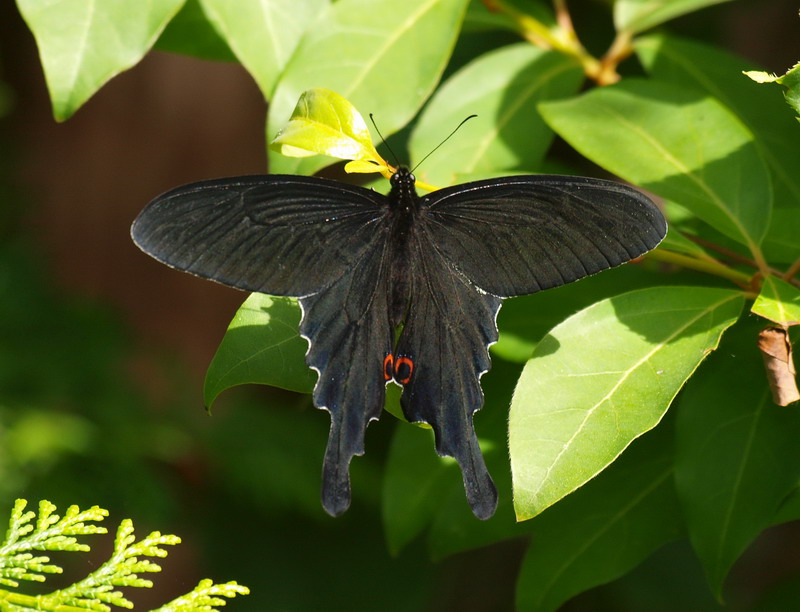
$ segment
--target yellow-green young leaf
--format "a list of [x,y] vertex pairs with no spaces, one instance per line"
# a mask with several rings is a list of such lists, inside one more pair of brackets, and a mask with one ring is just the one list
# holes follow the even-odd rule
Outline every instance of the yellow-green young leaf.
[[754,313],[781,325],[800,325],[800,289],[774,276],[769,276],[764,279],[761,290],[751,309]]
[[698,10],[707,6],[730,0],[615,0],[614,5],[614,22],[617,30],[625,30],[631,33],[640,32],[682,15]]
[[[289,121],[270,144],[270,147],[284,155],[292,157],[303,157],[320,154],[342,159],[369,161],[385,168],[386,164],[374,148],[367,125],[358,110],[343,97],[327,89],[318,88],[305,91],[300,97]],[[376,166],[373,171],[380,171]]]
[[743,306],[743,297],[737,291],[696,287],[656,287],[627,293],[595,303],[555,327],[538,345],[520,377],[512,402],[509,423],[509,440],[515,508],[518,520],[530,519],[591,479],[616,459],[631,442],[659,422],[677,393],[708,353],[716,347],[724,330],[736,321]]
[[218,395],[224,390],[234,386],[251,383],[265,384],[302,392],[311,392],[317,375],[305,365],[304,356],[309,345],[297,332],[301,314],[295,299],[270,296],[253,292],[236,313],[207,371],[204,386],[204,398],[206,407],[210,408]]
[[788,104],[794,108],[795,112],[800,116],[800,62],[797,62],[785,75],[777,76],[760,71],[746,71],[743,73],[758,83],[770,83],[774,82],[785,86],[787,90],[784,95]]
[[43,2],[39,0],[16,0],[19,10],[35,37],[43,66],[55,118],[59,121],[66,120],[108,80],[137,63],[152,46],[167,24],[183,5],[186,0],[151,0],[147,2],[132,2],[128,0],[61,0],[57,2]]
[[375,162],[368,160],[353,160],[345,164],[344,168],[347,173],[373,173],[388,169],[388,166],[379,165]]

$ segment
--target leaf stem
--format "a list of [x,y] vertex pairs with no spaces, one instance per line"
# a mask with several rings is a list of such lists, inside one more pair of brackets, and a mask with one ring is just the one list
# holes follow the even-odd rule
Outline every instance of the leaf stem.
[[746,274],[717,262],[702,259],[663,249],[657,249],[646,256],[652,259],[675,264],[687,268],[715,275],[730,280],[739,286],[746,290],[753,290],[752,278]]
[[794,277],[800,270],[800,258],[795,261],[781,277],[785,281],[795,283]]
[[573,58],[582,66],[586,76],[601,86],[611,84],[620,80],[620,76],[616,70],[619,63],[632,54],[631,33],[620,30],[603,58],[599,60],[588,52],[578,38],[565,0],[553,0],[557,28],[551,28],[532,16],[521,11],[502,0],[482,0],[489,10],[504,13],[515,22],[521,35],[531,43],[544,49],[556,51]]

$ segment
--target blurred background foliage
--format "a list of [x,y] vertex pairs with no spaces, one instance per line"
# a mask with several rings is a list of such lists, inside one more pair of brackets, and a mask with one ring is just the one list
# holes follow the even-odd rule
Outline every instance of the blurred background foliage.
[[[138,252],[127,237],[130,221],[151,197],[177,184],[214,176],[262,172],[264,168],[263,97],[239,64],[208,62],[158,51],[109,83],[66,124],[54,123],[33,38],[11,2],[0,3],[0,405],[0,513],[12,508],[14,497],[47,498],[59,506],[101,504],[115,517],[132,516],[141,530],[157,529],[181,535],[184,545],[169,555],[155,593],[136,595],[142,607],[168,599],[206,576],[248,584],[253,594],[229,604],[239,610],[501,610],[513,607],[514,584],[525,542],[511,540],[433,562],[419,540],[395,558],[389,554],[381,524],[381,475],[395,423],[388,417],[369,427],[369,453],[353,463],[354,505],[341,519],[330,519],[319,507],[319,475],[329,416],[314,409],[308,396],[267,388],[240,389],[224,394],[210,418],[202,407],[202,374],[243,295],[164,268]],[[780,74],[797,59],[797,4],[788,0],[735,0],[670,22],[670,30],[730,49]],[[564,610],[718,610],[687,543],[670,544],[625,578],[583,594],[566,605]],[[787,610],[800,591],[800,532],[791,526],[767,531],[734,569],[729,609]],[[569,3],[577,31],[589,50],[601,51],[613,35],[606,1],[574,0]],[[466,31],[460,38],[447,73],[487,50],[514,39],[508,32],[478,36]],[[158,304],[144,298],[138,288],[144,283],[163,289]],[[494,376],[517,367],[496,360]],[[205,51],[210,58],[229,53],[225,47]],[[169,36],[159,44],[169,50]]]

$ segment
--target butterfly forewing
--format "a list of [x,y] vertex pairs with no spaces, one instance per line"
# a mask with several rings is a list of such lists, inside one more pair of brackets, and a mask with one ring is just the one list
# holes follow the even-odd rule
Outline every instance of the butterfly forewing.
[[240,289],[277,295],[302,296],[314,293],[337,280],[380,238],[374,227],[386,213],[385,197],[368,190],[325,179],[295,176],[273,175],[265,176],[239,177],[196,183],[177,188],[157,198],[144,209],[132,226],[132,237],[138,246],[157,259],[173,267]]
[[483,290],[501,297],[521,295],[562,285],[631,260],[654,248],[666,234],[664,218],[649,198],[632,188],[614,182],[580,177],[539,175],[509,177],[470,183],[440,190],[423,197],[423,219],[437,251],[457,270]]

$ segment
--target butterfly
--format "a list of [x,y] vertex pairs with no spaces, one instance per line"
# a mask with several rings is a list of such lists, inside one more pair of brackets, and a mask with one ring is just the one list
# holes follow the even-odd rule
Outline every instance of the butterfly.
[[503,299],[556,287],[629,261],[653,249],[666,234],[666,221],[654,203],[638,190],[615,182],[591,178],[550,175],[511,176],[456,185],[418,197],[413,173],[402,166],[392,177],[389,195],[323,178],[288,175],[245,176],[199,182],[179,187],[156,198],[136,217],[131,230],[133,240],[143,251],[169,266],[246,291],[297,297],[303,313],[299,331],[309,344],[305,362],[318,373],[312,402],[331,414],[331,427],[323,464],[322,505],[334,517],[348,509],[351,499],[349,465],[353,456],[363,454],[366,427],[381,414],[389,381],[402,386],[401,407],[408,421],[432,426],[437,453],[455,458],[461,469],[467,500],[477,518],[488,519],[496,510],[498,493],[484,462],[473,426],[473,416],[485,402],[479,378],[491,368],[488,347],[498,339],[496,318]]

